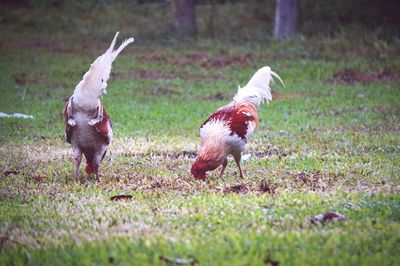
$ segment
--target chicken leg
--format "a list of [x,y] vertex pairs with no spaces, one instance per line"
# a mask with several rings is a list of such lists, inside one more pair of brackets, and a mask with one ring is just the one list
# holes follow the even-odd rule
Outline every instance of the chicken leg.
[[236,153],[238,154],[234,154],[233,156],[237,165],[239,169],[240,175],[241,178],[244,179],[244,175],[240,165],[241,159],[241,153]]
[[76,164],[75,173],[74,178],[75,176],[75,181],[78,181],[79,179],[79,168],[81,163],[82,157],[82,151],[78,148],[76,147],[73,151],[73,156],[75,160]]
[[225,159],[222,164],[222,166],[220,174],[220,178],[223,179],[223,175],[226,167],[228,163],[227,159]]

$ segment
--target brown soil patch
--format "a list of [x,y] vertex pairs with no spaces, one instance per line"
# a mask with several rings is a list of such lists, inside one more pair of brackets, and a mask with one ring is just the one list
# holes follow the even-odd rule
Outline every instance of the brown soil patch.
[[263,151],[253,151],[251,152],[252,156],[254,156],[258,158],[278,157],[280,158],[289,156],[293,153],[291,152],[289,152],[276,149],[278,148],[274,148],[269,150]]
[[44,77],[32,78],[30,79],[27,77],[27,73],[22,72],[20,73],[14,73],[12,76],[13,79],[16,84],[22,86],[28,84],[43,84],[48,82],[48,79]]
[[44,182],[44,181],[49,179],[49,177],[41,175],[37,175],[39,176],[32,176],[32,179],[37,182]]
[[167,96],[178,95],[181,93],[170,88],[164,87],[156,87],[154,88],[145,88],[141,91],[143,91],[143,94],[150,95],[162,95]]
[[167,61],[168,58],[167,57],[163,55],[153,54],[144,54],[146,55],[141,55],[137,56],[138,59],[144,61],[154,62],[163,61]]
[[202,100],[213,100],[211,101],[220,100],[229,100],[233,98],[234,96],[235,95],[231,93],[227,93],[217,92],[217,93],[210,95],[200,96],[199,99]]
[[386,69],[379,71],[368,73],[362,72],[356,69],[345,69],[334,74],[330,81],[331,83],[336,84],[343,84],[352,85],[360,83],[364,84],[368,84],[375,81],[389,81],[393,80],[399,82],[400,82],[400,73],[390,69]]
[[161,157],[165,159],[171,159],[186,158],[195,159],[197,155],[198,154],[194,151],[185,151],[168,153],[166,152],[160,152],[156,151],[158,152],[142,153],[123,153],[124,156],[129,157],[139,158],[148,157],[152,158],[157,157]]
[[208,58],[205,62],[201,62],[200,65],[203,67],[207,68],[211,68],[218,67],[218,68],[231,66],[232,65],[240,65],[240,66],[248,64],[248,63],[251,58],[252,57],[248,54],[244,54],[246,55],[225,56],[218,56],[210,58]]
[[328,189],[340,178],[342,177],[341,174],[333,173],[323,173],[318,170],[310,172],[288,173],[288,175],[293,182],[292,185],[293,187],[310,189],[313,191],[324,191]]
[[194,75],[183,73],[168,72],[158,71],[154,71],[138,70],[138,71],[131,73],[132,74],[121,72],[111,72],[111,76],[110,74],[111,79],[124,78],[131,77],[139,79],[149,79],[153,80],[164,79],[175,79],[179,78],[187,80],[221,80],[225,79],[224,77],[218,74],[206,75]]
[[68,43],[51,40],[45,39],[37,38],[35,39],[34,39],[30,42],[21,44],[21,46],[25,47],[36,48],[45,48],[55,52],[64,53],[73,51],[72,50]]
[[227,67],[233,65],[247,65],[254,56],[253,54],[249,53],[237,55],[225,55],[209,56],[203,53],[191,53],[177,57],[169,57],[161,55],[156,54],[148,55],[142,55],[138,56],[139,59],[145,61],[151,61],[155,62],[164,61],[174,65],[182,66],[195,65],[199,65],[205,68],[216,68]]
[[133,76],[134,78],[145,79],[174,79],[178,78],[178,75],[175,73],[169,72],[151,71],[140,70],[135,72],[134,71]]
[[[177,152],[162,152],[138,153],[122,153],[123,156],[130,157],[140,158],[147,157],[153,158],[154,157],[161,157],[165,159],[173,159],[184,158],[195,159],[197,155],[197,151],[183,150],[185,151]],[[265,151],[251,151],[252,156],[254,156],[258,158],[273,157],[277,156],[278,157],[286,157],[291,155],[291,152],[287,152],[278,150],[277,148],[275,148]]]
[[191,75],[182,73],[178,76],[183,79],[196,81],[207,80],[225,80],[225,77],[219,74],[203,75]]
[[262,179],[258,186],[256,184],[252,183],[251,184],[241,183],[233,185],[226,187],[222,190],[224,194],[232,193],[241,194],[246,194],[251,192],[254,193],[267,193],[273,196],[276,192],[278,185],[269,180],[265,179],[263,181]]
[[241,183],[239,184],[234,185],[224,188],[223,191],[224,194],[231,193],[237,193],[245,194],[249,192],[250,192],[250,190],[247,186],[246,184]]
[[263,180],[262,179],[259,185],[259,191],[265,193],[267,193],[271,195],[275,195],[275,192],[277,188],[277,185],[274,183],[266,179]]

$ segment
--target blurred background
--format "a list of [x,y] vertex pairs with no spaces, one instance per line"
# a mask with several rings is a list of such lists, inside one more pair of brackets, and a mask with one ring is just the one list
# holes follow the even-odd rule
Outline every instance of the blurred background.
[[[323,0],[316,1],[310,0],[249,0],[245,1],[223,0],[189,0],[185,1],[177,0],[129,0],[115,1],[99,0],[77,1],[49,0],[27,0],[7,1],[3,0],[1,4],[0,23],[4,33],[5,28],[11,29],[19,34],[50,34],[54,37],[70,33],[78,33],[94,38],[107,38],[114,33],[116,29],[134,34],[139,45],[153,42],[172,43],[180,38],[189,36],[195,38],[222,41],[247,42],[251,41],[266,42],[271,41],[274,37],[275,20],[280,16],[281,31],[288,31],[290,36],[296,34],[305,38],[320,36],[351,38],[360,37],[368,39],[372,33],[376,37],[383,38],[388,41],[398,41],[400,28],[400,2],[396,0],[343,0],[339,1]],[[281,2],[281,9],[280,14],[276,3]],[[275,31],[275,38],[279,37]]]

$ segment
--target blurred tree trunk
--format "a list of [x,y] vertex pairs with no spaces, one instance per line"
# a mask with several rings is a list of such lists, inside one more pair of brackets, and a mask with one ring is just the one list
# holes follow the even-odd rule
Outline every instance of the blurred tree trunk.
[[297,29],[298,9],[299,0],[277,0],[277,5],[276,9],[275,18],[274,35],[275,39],[280,40],[285,39],[292,36],[296,33]]
[[172,0],[171,3],[173,21],[173,25],[177,33],[182,36],[188,36],[195,37],[196,33],[195,7],[195,0]]

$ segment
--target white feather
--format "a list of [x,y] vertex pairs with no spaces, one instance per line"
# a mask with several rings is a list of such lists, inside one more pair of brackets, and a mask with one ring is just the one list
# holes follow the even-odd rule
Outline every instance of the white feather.
[[212,154],[215,156],[214,160],[222,160],[231,153],[240,153],[244,151],[246,143],[247,142],[236,134],[232,134],[232,132],[228,125],[224,121],[216,119],[212,119],[200,128],[201,149],[199,154],[201,155],[207,152],[210,148],[215,147],[221,148],[219,152]]
[[220,120],[212,119],[200,128],[200,137],[202,145],[205,140],[209,139],[213,139],[213,141],[217,142],[224,138],[224,137],[229,136],[231,132],[229,128],[223,120]]
[[100,56],[92,63],[90,68],[84,75],[82,80],[78,84],[75,89],[74,94],[74,100],[77,104],[82,106],[87,105],[96,105],[101,96],[106,93],[107,82],[109,78],[113,62],[121,51],[128,45],[134,41],[134,39],[130,38],[124,41],[117,50],[114,51],[114,48],[119,32],[117,32],[114,37],[112,41],[110,46],[106,52]]
[[275,76],[283,85],[283,82],[279,76],[279,75],[272,71],[269,66],[264,66],[257,71],[252,77],[249,81],[246,86],[242,87],[242,89],[239,85],[238,91],[234,98],[235,101],[240,101],[245,100],[252,101],[257,107],[266,100],[268,104],[268,102],[272,100],[271,90],[270,86],[270,82]]
[[112,56],[113,60],[114,61],[118,55],[125,47],[131,43],[135,42],[133,37],[129,37],[131,38],[126,39],[120,46],[117,50],[112,52]]

